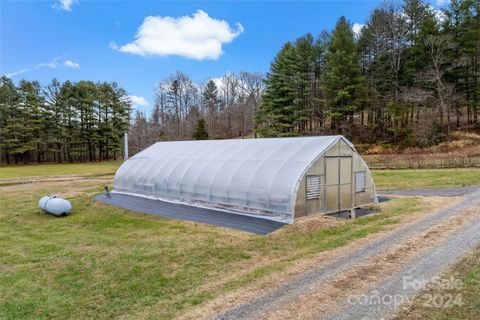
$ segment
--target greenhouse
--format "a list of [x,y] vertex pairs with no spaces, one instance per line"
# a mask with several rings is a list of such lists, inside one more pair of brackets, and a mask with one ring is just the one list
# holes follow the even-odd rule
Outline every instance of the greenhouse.
[[352,144],[343,136],[316,136],[311,137],[187,141],[159,142],[142,151],[124,162],[115,174],[113,193],[154,199],[197,207],[210,208],[225,212],[247,215],[289,223],[296,218],[317,214],[325,214],[348,210],[367,204],[377,202],[375,186],[369,169]]

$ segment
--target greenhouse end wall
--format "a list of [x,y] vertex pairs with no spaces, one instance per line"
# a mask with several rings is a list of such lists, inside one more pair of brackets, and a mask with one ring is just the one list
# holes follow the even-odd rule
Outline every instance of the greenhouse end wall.
[[[342,211],[377,202],[376,192],[371,173],[368,167],[358,153],[350,146],[341,139],[312,164],[300,181],[295,206],[295,218],[303,217],[316,214],[324,214]],[[320,176],[322,183],[321,193],[320,197],[313,199],[307,199],[307,176]],[[356,182],[357,173],[365,173],[365,187],[361,192],[356,190]],[[338,160],[339,165],[332,168],[329,163],[334,163]]]

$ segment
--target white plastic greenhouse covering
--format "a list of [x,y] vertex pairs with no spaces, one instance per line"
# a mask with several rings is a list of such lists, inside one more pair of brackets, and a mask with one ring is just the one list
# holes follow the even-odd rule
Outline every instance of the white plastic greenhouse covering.
[[341,139],[353,147],[343,136],[318,136],[313,137],[252,139],[159,142],[128,159],[116,172],[113,192],[209,207],[220,208],[226,211],[247,214],[258,214],[291,223],[293,221],[296,195],[300,181],[305,173],[322,154]]

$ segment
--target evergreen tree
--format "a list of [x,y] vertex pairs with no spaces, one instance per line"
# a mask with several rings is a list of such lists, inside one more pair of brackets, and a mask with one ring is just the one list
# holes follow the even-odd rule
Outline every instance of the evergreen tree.
[[29,151],[34,151],[36,160],[40,164],[46,147],[45,118],[45,101],[41,91],[41,87],[39,82],[22,80],[19,84],[19,90],[21,110],[22,110],[20,120],[23,125],[23,128],[19,130],[21,134],[22,147],[24,162],[26,161],[26,153]]
[[293,78],[294,74],[295,50],[291,43],[286,43],[275,58],[265,82],[266,86],[259,112],[257,119],[259,123],[259,133],[263,136],[271,137],[274,136],[288,136],[295,135],[294,129],[298,121],[295,104],[298,94]]
[[95,142],[98,146],[99,150],[99,157],[102,159],[109,159],[109,154],[110,142],[115,139],[112,137],[113,131],[113,127],[111,124],[111,117],[113,105],[113,96],[114,94],[112,86],[106,82],[96,84],[97,87],[96,92],[97,96],[98,106],[96,130],[96,138],[97,138]]
[[115,81],[110,84],[113,94],[112,96],[111,117],[110,125],[111,131],[110,141],[108,150],[112,151],[114,159],[116,159],[118,153],[121,149],[121,145],[122,139],[124,132],[128,131],[130,124],[129,122],[131,110],[131,102],[125,89],[119,87]]
[[476,0],[452,0],[448,8],[445,12],[447,18],[445,26],[445,32],[452,35],[457,48],[451,57],[451,61],[455,62],[450,77],[455,84],[457,89],[465,95],[465,99],[467,103],[467,117],[469,124],[478,123],[478,115],[480,107],[480,18],[479,14],[480,8],[480,1]]
[[217,112],[219,101],[217,87],[213,80],[209,80],[203,92],[203,106],[207,112],[208,118],[208,122],[210,130],[210,136],[215,137],[216,131],[216,122]]
[[208,140],[208,133],[206,129],[206,122],[204,118],[199,118],[201,119],[198,119],[196,128],[195,132],[194,137],[196,140]]
[[409,86],[415,86],[419,74],[425,70],[425,62],[427,58],[426,50],[423,44],[423,40],[427,34],[433,33],[437,32],[437,23],[434,16],[427,3],[422,0],[406,0],[403,7],[408,27],[407,39],[409,43],[409,47],[405,64],[404,77],[405,84]]
[[61,87],[59,95],[59,100],[63,110],[64,126],[66,133],[64,143],[64,158],[71,162],[78,160],[82,153],[82,140],[80,126],[80,122],[78,110],[78,98],[76,85],[70,81],[66,81]]
[[294,63],[293,61],[294,74],[293,79],[296,90],[296,98],[294,102],[295,108],[295,123],[296,129],[300,132],[305,132],[307,128],[307,125],[315,106],[316,90],[315,72],[317,67],[315,63],[318,52],[312,35],[308,33],[308,34],[296,40],[294,48],[295,54]]
[[[325,91],[327,103],[330,107],[328,114],[331,118],[331,129],[343,132],[345,128],[353,123],[353,113],[360,109],[365,99],[364,79],[361,74],[359,63],[359,59],[353,33],[349,24],[345,18],[341,17],[337,23],[327,50],[325,72],[323,83]],[[347,117],[349,122],[347,125]]]
[[10,164],[10,155],[14,156],[16,164],[19,160],[18,157],[25,152],[22,141],[23,123],[23,119],[19,103],[19,96],[16,88],[11,79],[3,75],[0,79],[0,146],[3,151],[3,155],[6,159],[7,164]]
[[45,125],[45,129],[47,137],[47,146],[46,153],[53,155],[55,161],[62,162],[62,150],[63,142],[65,139],[66,132],[64,128],[62,106],[60,102],[60,92],[62,84],[58,80],[54,78],[46,87],[44,90],[44,94],[46,99],[45,110],[46,108]]

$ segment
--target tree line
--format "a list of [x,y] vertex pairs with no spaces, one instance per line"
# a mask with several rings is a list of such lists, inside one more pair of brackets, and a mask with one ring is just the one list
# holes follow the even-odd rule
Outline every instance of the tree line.
[[332,31],[323,31],[316,37],[309,33],[283,45],[275,57],[267,74],[243,72],[236,74],[230,73],[219,79],[196,85],[185,73],[178,72],[161,81],[156,90],[156,104],[150,116],[137,112],[131,129],[134,146],[140,149],[158,140],[190,139],[198,137],[211,139],[253,136],[271,137],[304,135],[343,134],[357,142],[373,143],[384,142],[406,147],[435,144],[446,138],[451,130],[474,130],[479,128],[480,77],[480,35],[479,0],[454,0],[443,10],[436,10],[424,0],[406,0],[402,2],[385,2],[372,12],[367,22],[357,34],[346,17],[341,17]]
[[155,105],[149,115],[137,110],[131,125],[129,141],[133,152],[139,151],[149,145],[160,140],[205,139],[214,139],[255,136],[256,128],[255,116],[259,108],[264,87],[264,74],[243,71],[238,74],[229,73],[218,79],[212,79],[200,84],[195,83],[187,74],[179,71],[160,81],[155,90]]
[[351,25],[345,17],[340,18],[332,32],[324,31],[316,38],[308,34],[285,44],[276,56],[266,77],[266,87],[257,118],[260,133],[264,136],[287,136],[317,134],[344,134],[358,141],[369,142],[383,141],[408,146],[435,143],[442,139],[453,129],[479,129],[478,119],[480,96],[480,0],[452,0],[447,8],[441,11],[435,10],[424,0],[406,0],[401,3],[386,2],[372,12],[368,21],[358,34],[354,33]]
[[0,146],[2,164],[53,161],[57,162],[90,161],[116,159],[120,152],[123,133],[129,128],[129,120],[131,104],[126,92],[115,83],[83,81],[75,82],[66,81],[62,83],[55,79],[43,87],[38,81],[21,80],[16,86],[7,76],[1,76],[0,81]]
[[154,92],[155,103],[149,115],[136,110],[130,122],[131,104],[125,90],[114,83],[83,81],[61,83],[54,79],[46,87],[35,81],[21,80],[17,86],[5,76],[0,79],[0,145],[2,162],[83,161],[114,159],[120,154],[123,131],[130,130],[130,151],[136,152],[160,140],[209,139],[335,134],[344,134],[356,142],[387,143],[408,147],[435,144],[446,138],[451,130],[479,130],[480,94],[480,0],[452,0],[443,11],[435,10],[424,0],[405,0],[401,2],[385,2],[373,11],[363,28],[358,32],[345,17],[341,17],[332,31],[322,31],[317,37],[309,33],[283,45],[275,57],[267,74],[243,71],[196,84],[187,74],[178,71],[159,82]]

